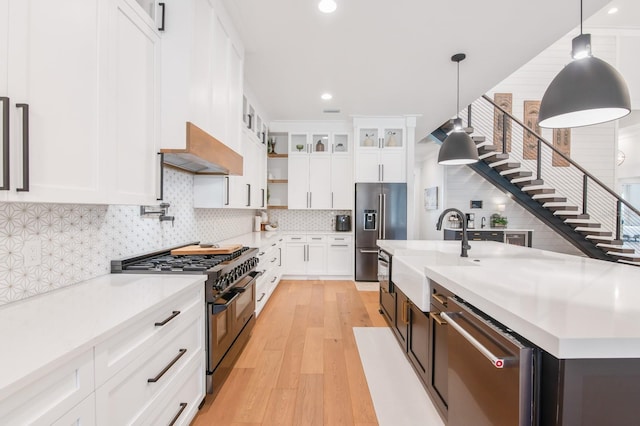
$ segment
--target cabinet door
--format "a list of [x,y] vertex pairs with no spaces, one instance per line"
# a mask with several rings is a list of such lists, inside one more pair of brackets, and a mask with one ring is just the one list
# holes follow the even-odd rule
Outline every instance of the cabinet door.
[[408,353],[411,361],[423,382],[427,384],[428,357],[429,339],[429,315],[419,310],[413,303],[409,303],[409,328]]
[[333,156],[331,166],[331,180],[332,202],[331,208],[341,210],[351,210],[353,207],[353,202],[355,194],[355,189],[353,185],[352,165],[352,161],[351,157],[339,156]]
[[194,208],[220,208],[228,206],[228,198],[229,178],[225,176],[196,175],[193,182],[194,202]]
[[[105,76],[104,49],[105,34],[101,32],[105,15],[99,8],[104,3],[93,0],[68,0],[62,8],[59,3],[46,0],[10,0],[8,26],[11,42],[8,46],[8,60],[3,66],[8,66],[8,93],[2,94],[11,98],[11,131],[13,140],[11,172],[13,189],[8,198],[17,201],[107,203],[105,156],[100,144],[99,111],[102,103],[109,94],[98,89]],[[16,103],[29,104],[29,192],[16,192],[15,188],[23,187],[26,171],[22,168],[23,150],[23,115],[27,108],[17,108]]]
[[228,90],[228,104],[227,133],[226,140],[222,141],[229,147],[237,151],[240,145],[242,124],[242,108],[243,86],[243,56],[232,42],[229,49],[229,58],[228,68],[229,72],[228,81],[229,85]]
[[286,244],[285,256],[285,270],[286,274],[295,275],[304,275],[306,272],[306,242],[290,242]]
[[115,172],[111,181],[114,186],[108,201],[113,204],[157,204],[159,162],[156,145],[156,140],[159,134],[157,114],[159,110],[159,37],[139,10],[133,9],[127,0],[112,0],[114,9],[112,39],[114,56],[111,60],[115,86],[111,88],[110,95],[114,97],[112,122],[109,131],[114,133],[107,143],[114,156]]
[[229,61],[231,45],[228,32],[218,16],[215,16],[213,20],[213,51],[208,54],[212,56],[213,65],[212,70],[213,83],[212,90],[212,104],[211,119],[212,121],[211,134],[215,137],[224,142],[227,136],[227,125],[229,113],[228,109],[229,97]]
[[432,304],[429,316],[429,326],[430,340],[428,370],[427,385],[435,397],[433,400],[441,411],[446,412],[447,407],[448,389],[448,356],[447,333],[447,323],[439,316],[439,311]]
[[356,173],[355,182],[379,182],[381,175],[381,168],[380,166],[378,148],[373,150],[359,150],[356,154]]
[[324,239],[324,237],[309,237],[309,242],[307,245],[307,274],[325,274],[327,270],[326,266],[327,262],[326,257],[327,247],[325,241],[318,242],[314,242],[314,238]]
[[92,426],[96,424],[95,405],[95,394],[92,393],[80,403],[52,424],[52,426],[66,426],[73,425]]
[[309,208],[314,209],[331,209],[331,181],[330,177],[331,173],[331,159],[329,156],[315,157],[312,156],[309,160]]
[[332,275],[353,275],[353,261],[352,257],[353,253],[353,248],[351,244],[344,242],[337,242],[330,242],[328,247],[327,256],[327,274]]
[[299,156],[290,156],[288,163],[288,209],[307,209],[309,205],[309,158],[305,155],[301,155]]
[[381,172],[381,181],[386,182],[406,182],[406,167],[405,152],[402,150],[396,150],[384,149],[380,156]]
[[392,330],[394,333],[404,351],[407,351],[408,333],[409,314],[408,307],[408,298],[395,286],[393,286],[397,295],[396,298],[396,305],[395,309],[396,315],[396,320],[393,325]]

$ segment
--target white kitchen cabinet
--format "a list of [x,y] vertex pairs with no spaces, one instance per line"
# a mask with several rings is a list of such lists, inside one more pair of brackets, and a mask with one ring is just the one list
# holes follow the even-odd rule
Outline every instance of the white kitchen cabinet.
[[139,15],[145,14],[133,0],[80,1],[71,0],[62,7],[57,3],[41,0],[11,0],[3,6],[8,13],[0,15],[0,26],[12,36],[10,45],[0,39],[0,53],[5,61],[7,74],[0,74],[0,88],[8,99],[3,105],[3,114],[9,114],[8,120],[3,120],[3,126],[10,126],[11,157],[9,161],[10,186],[0,199],[11,201],[86,203],[121,203],[142,204],[156,199],[158,160],[155,150],[157,78],[156,68],[157,36]]
[[[108,172],[102,161],[106,146],[100,143],[99,113],[104,111],[105,93],[100,89],[104,88],[104,59],[102,55],[106,33],[101,28],[107,17],[102,1],[71,0],[63,7],[54,2],[39,0],[9,0],[7,14],[0,15],[2,32],[11,35],[6,53],[1,59],[7,71],[3,96],[10,98],[3,107],[5,116],[9,114],[9,121],[2,124],[11,128],[10,188],[4,198],[11,201],[106,202],[106,189]],[[22,149],[28,137],[28,153]],[[23,158],[28,161],[28,170],[23,167]],[[29,191],[22,191],[28,185]]]
[[194,176],[194,208],[215,208],[254,209],[266,208],[266,173],[265,169],[266,155],[264,146],[248,139],[244,134],[243,149],[243,166],[244,174],[240,176],[231,176],[209,175],[202,174]]
[[326,265],[327,251],[326,236],[315,234],[312,235],[300,234],[289,235],[285,238],[286,244],[285,250],[286,254],[285,263],[285,273],[288,275],[324,275],[327,269]]
[[256,285],[256,314],[258,316],[268,301],[279,282],[283,272],[283,245],[284,237],[279,235],[275,235],[270,238],[265,238],[259,249],[258,258],[259,262],[257,268],[262,274],[258,279]]
[[327,248],[327,275],[353,275],[354,260],[353,257],[353,244],[351,236],[329,236]]
[[112,95],[113,104],[108,108],[112,115],[108,122],[113,124],[107,129],[108,139],[111,143],[108,153],[113,156],[110,163],[115,165],[110,181],[112,185],[109,198],[109,204],[156,204],[158,199],[160,158],[157,154],[156,142],[159,136],[160,38],[156,30],[131,0],[111,0],[110,33],[110,51],[112,55],[109,62],[114,77],[109,91]]
[[[93,350],[90,349],[80,355],[44,375],[41,379],[35,381],[0,401],[0,424],[7,425],[23,425],[27,424],[48,425],[55,422],[79,404],[94,392],[93,357]],[[81,410],[88,419],[95,413],[95,407],[91,406],[88,412],[86,406],[74,411],[77,416]]]
[[358,118],[353,121],[356,128],[355,159],[355,182],[406,182],[406,147],[409,142],[406,137],[407,131],[404,118]]
[[352,210],[353,206],[355,189],[353,183],[353,177],[352,158],[349,156],[341,156],[333,155],[331,159],[331,208],[339,210]]
[[290,155],[288,174],[289,178],[288,195],[288,205],[289,209],[331,209],[331,180],[329,179],[331,171],[331,157],[327,155],[319,156],[315,157],[311,155]]
[[166,27],[162,37],[162,148],[173,149],[185,149],[185,124],[188,120],[238,153],[242,151],[240,131],[242,108],[242,84],[244,49],[221,3],[207,0],[166,0]]
[[148,315],[141,320],[132,321],[123,336],[118,335],[96,347],[96,413],[97,423],[107,425],[140,423],[156,412],[158,401],[175,392],[175,383],[192,376],[188,365],[194,360],[200,367],[200,374],[192,379],[192,385],[199,390],[188,403],[197,406],[204,396],[205,373],[203,360],[205,356],[204,337],[204,299],[203,288],[193,290],[171,304],[163,306],[154,312],[153,319]]
[[52,426],[67,426],[71,425],[92,426],[96,425],[95,406],[95,395],[93,393],[86,398],[56,421],[52,423]]

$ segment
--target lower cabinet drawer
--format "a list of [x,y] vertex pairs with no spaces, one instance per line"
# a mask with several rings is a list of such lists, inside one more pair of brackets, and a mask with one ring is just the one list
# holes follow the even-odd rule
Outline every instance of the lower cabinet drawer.
[[190,315],[191,310],[203,310],[204,302],[204,283],[201,288],[193,290],[158,308],[133,324],[128,326],[115,336],[96,346],[96,357],[95,361],[96,367],[96,387],[100,386],[107,380],[142,354],[151,346],[180,326],[185,316]]
[[0,425],[50,425],[90,395],[94,389],[94,376],[93,349],[87,351],[45,375],[39,380],[28,385],[0,401]]
[[96,426],[95,409],[95,394],[92,393],[80,403],[73,408],[59,419],[52,424],[52,426],[68,426],[72,425],[91,426]]
[[170,389],[167,396],[163,398],[158,398],[153,405],[149,407],[148,414],[142,422],[142,424],[151,426],[162,425],[189,425],[191,421],[195,416],[198,410],[198,406],[203,399],[205,395],[204,357],[196,358],[191,360],[184,368],[181,372],[179,378],[169,385]]
[[[180,327],[174,329],[146,351],[143,355],[132,362],[96,390],[96,412],[98,424],[116,425],[127,424],[136,424],[141,421],[141,417],[154,398],[159,397],[165,392],[169,383],[176,377],[178,373],[194,356],[200,359],[203,353],[204,325],[203,317],[204,309],[188,310],[187,316],[183,317]],[[205,373],[204,368],[200,371],[204,378]]]

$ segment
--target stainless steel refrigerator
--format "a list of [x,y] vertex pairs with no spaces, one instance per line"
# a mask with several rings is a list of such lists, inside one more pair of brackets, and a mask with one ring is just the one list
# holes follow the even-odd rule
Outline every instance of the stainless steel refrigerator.
[[355,191],[355,281],[377,281],[377,250],[376,240],[384,239],[395,240],[405,240],[407,236],[407,191],[405,183],[356,183]]

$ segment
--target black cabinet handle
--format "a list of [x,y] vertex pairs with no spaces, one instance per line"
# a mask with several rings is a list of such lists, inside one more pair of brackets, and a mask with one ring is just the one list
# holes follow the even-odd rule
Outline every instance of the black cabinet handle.
[[0,102],[2,103],[3,113],[2,151],[3,153],[3,181],[0,190],[10,190],[10,149],[9,143],[10,129],[10,97],[0,97]]
[[156,199],[159,201],[163,200],[164,194],[164,153],[160,152],[156,153],[159,155],[160,161],[160,174],[159,178],[160,188],[160,194],[158,198]]
[[171,315],[167,318],[164,320],[160,322],[155,322],[154,326],[163,326],[165,325],[180,314],[182,312],[178,311],[173,311]]
[[159,1],[158,6],[162,8],[161,19],[161,23],[159,28],[157,29],[160,31],[165,31],[165,19],[166,9],[166,5],[164,2],[160,2]]
[[22,124],[23,132],[23,180],[22,187],[15,190],[18,192],[29,192],[29,123],[29,105],[24,103],[17,103],[15,108],[21,108],[23,116]]
[[173,426],[177,421],[180,416],[187,406],[189,404],[185,403],[181,403],[179,404],[180,408],[179,411],[178,411],[169,424],[169,426]]
[[264,209],[265,205],[265,192],[264,188],[261,189],[262,195],[262,206]]
[[247,188],[247,202],[246,206],[249,207],[251,204],[251,184],[246,184]]
[[262,293],[261,296],[257,301],[257,302],[261,302],[265,296],[266,294],[267,293]]
[[226,184],[226,199],[224,205],[227,205],[227,207],[230,203],[230,196],[229,192],[230,188],[230,184],[229,177],[227,176],[225,176]]
[[148,383],[154,383],[158,381],[179,359],[187,352],[187,349],[180,349],[178,354],[157,376],[148,379]]

